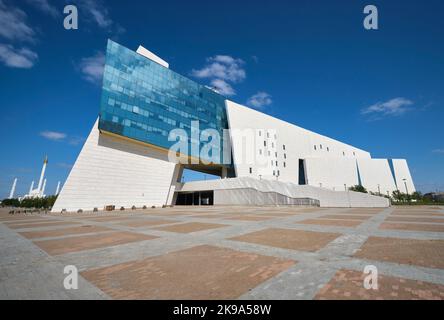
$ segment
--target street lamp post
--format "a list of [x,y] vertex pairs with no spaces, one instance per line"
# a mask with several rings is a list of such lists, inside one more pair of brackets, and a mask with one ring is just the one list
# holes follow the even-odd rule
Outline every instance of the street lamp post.
[[408,188],[407,189],[406,179],[403,179],[406,191],[407,197],[409,195]]
[[378,195],[380,196],[381,195],[380,188],[380,184],[378,184]]

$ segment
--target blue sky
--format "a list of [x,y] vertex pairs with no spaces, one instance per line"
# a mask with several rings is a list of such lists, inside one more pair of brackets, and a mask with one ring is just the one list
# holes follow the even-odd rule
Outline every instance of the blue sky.
[[[57,0],[0,0],[0,130],[2,153],[0,160],[0,198],[7,197],[14,177],[18,178],[17,192],[22,194],[27,191],[32,180],[37,180],[45,153],[49,156],[47,192],[54,192],[58,180],[65,180],[98,114],[100,94],[100,75],[106,41],[109,37],[134,51],[140,43],[169,62],[172,69],[204,84],[212,83],[229,95],[232,100],[258,108],[264,112],[306,128],[370,151],[373,157],[407,158],[417,189],[424,191],[444,189],[444,137],[443,130],[444,106],[444,3],[438,0],[420,1],[298,1],[223,1],[95,1],[91,0],[69,1],[79,8],[79,30],[63,29],[63,8],[68,2]],[[367,4],[376,4],[379,14],[379,30],[365,30],[362,23],[364,18],[363,9]]]

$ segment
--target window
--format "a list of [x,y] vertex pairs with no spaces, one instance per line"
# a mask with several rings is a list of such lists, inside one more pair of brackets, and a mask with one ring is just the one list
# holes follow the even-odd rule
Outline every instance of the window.
[[284,159],[288,158],[286,157],[286,153],[284,153]]
[[264,141],[264,146],[266,146],[266,141]]
[[269,152],[268,150],[268,156],[272,155],[271,154],[270,150]]
[[272,141],[272,148],[274,148],[274,143]]
[[271,164],[273,167],[273,160],[271,160]]
[[275,176],[275,170],[273,170],[273,176]]
[[354,157],[356,155],[354,151],[353,153]]
[[284,144],[283,146],[283,150],[286,150],[286,148]]
[[249,168],[249,173],[252,174],[252,167]]
[[327,147],[327,152],[329,152],[329,147]]
[[345,152],[343,150],[343,156],[345,156]]
[[286,162],[283,162],[283,167],[286,168]]
[[322,144],[320,144],[320,148],[322,151],[323,146],[322,148]]
[[262,149],[259,149],[259,154],[262,155]]
[[278,169],[277,174],[277,176],[280,176],[280,171]]
[[267,132],[267,138],[269,138],[269,132]]
[[275,157],[277,157],[278,156],[276,151],[275,153]]
[[276,161],[276,166],[278,166],[278,161]]
[[275,133],[274,138],[275,139],[277,139],[277,135]]
[[261,131],[259,129],[259,136],[261,136]]
[[317,150],[317,148],[315,144],[314,146],[314,150]]

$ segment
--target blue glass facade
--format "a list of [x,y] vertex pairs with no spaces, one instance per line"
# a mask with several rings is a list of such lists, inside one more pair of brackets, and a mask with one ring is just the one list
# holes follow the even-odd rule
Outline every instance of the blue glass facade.
[[[180,128],[185,130],[190,141],[191,137],[191,121],[199,121],[200,130],[210,129],[216,129],[223,138],[223,130],[228,128],[224,97],[210,89],[191,80],[147,58],[108,39],[99,121],[99,129],[167,149],[176,142],[167,140],[171,129]],[[221,144],[220,155],[223,152]]]

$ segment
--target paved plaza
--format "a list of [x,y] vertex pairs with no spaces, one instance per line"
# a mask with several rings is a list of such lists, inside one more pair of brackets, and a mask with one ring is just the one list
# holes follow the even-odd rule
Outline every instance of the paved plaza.
[[[384,209],[281,207],[178,207],[77,214],[8,214],[8,210],[0,208],[0,299],[444,299],[444,207],[393,207]],[[66,290],[63,285],[66,276],[63,272],[66,265],[74,265],[79,271],[78,289]],[[365,289],[363,283],[365,277],[364,268],[372,264],[378,269],[378,290]]]

